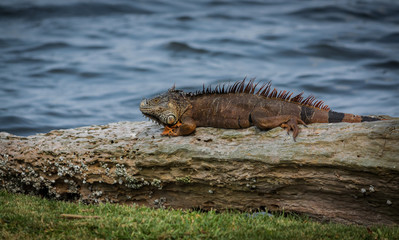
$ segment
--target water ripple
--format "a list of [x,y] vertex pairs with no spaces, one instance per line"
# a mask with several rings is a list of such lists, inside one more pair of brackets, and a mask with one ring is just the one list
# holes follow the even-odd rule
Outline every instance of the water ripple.
[[399,32],[393,32],[395,33],[390,33],[380,38],[378,41],[384,43],[388,43],[399,44]]
[[315,44],[306,46],[305,49],[308,50],[306,54],[313,56],[332,59],[338,60],[349,61],[365,59],[376,58],[382,58],[386,57],[381,53],[373,50],[354,48],[350,48],[331,44],[323,43]]
[[289,14],[295,16],[311,20],[324,21],[347,21],[351,18],[354,18],[364,20],[381,20],[388,19],[392,16],[395,16],[398,12],[399,8],[395,7],[374,9],[360,8],[352,8],[348,6],[339,6],[329,5],[331,6],[310,7],[294,11]]
[[144,9],[143,9],[129,5],[121,4],[114,4],[96,3],[92,2],[90,3],[78,3],[66,5],[51,5],[37,6],[33,5],[29,6],[18,6],[17,4],[14,6],[0,6],[0,18],[16,18],[39,19],[51,18],[74,17],[89,17],[106,15],[121,14],[150,14],[154,12]]
[[180,52],[190,53],[201,54],[209,53],[209,51],[201,48],[197,48],[193,47],[186,43],[181,42],[177,42],[173,41],[174,42],[170,42],[164,47],[168,50],[179,53]]
[[399,61],[395,60],[389,60],[385,61],[377,62],[365,65],[366,67],[375,68],[379,68],[386,69],[390,70],[399,71]]

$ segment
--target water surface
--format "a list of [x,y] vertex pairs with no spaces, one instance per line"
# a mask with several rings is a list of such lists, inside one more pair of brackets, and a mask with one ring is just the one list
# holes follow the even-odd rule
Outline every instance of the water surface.
[[28,135],[58,129],[122,121],[139,121],[144,120],[138,108],[141,99],[161,93],[174,85],[188,91],[200,90],[203,84],[212,85],[240,80],[247,76],[263,81],[271,80],[276,88],[312,94],[325,101],[333,110],[358,114],[385,114],[399,117],[399,1],[266,1],[262,0],[134,1],[121,0],[107,1],[64,1],[42,0],[37,1],[3,0],[0,4],[0,130],[19,135]]

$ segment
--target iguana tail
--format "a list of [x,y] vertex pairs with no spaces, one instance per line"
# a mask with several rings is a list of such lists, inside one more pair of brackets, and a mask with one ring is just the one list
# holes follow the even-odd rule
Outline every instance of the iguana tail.
[[376,121],[383,120],[382,118],[371,116],[365,116],[350,114],[346,113],[342,113],[333,111],[329,110],[331,111],[328,111],[328,121],[329,123],[346,122],[356,123],[357,122],[363,122]]
[[324,110],[306,106],[302,106],[301,109],[300,116],[301,120],[307,124],[314,123],[331,123],[348,122],[352,123],[385,120],[383,117],[375,116],[364,116],[346,113],[342,113],[329,110]]

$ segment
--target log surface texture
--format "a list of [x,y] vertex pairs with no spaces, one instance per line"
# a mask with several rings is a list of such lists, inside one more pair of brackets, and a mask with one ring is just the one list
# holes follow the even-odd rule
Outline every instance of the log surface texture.
[[302,128],[296,142],[280,127],[266,132],[254,128],[235,130],[208,128],[198,128],[194,135],[183,137],[160,137],[161,127],[149,122],[123,122],[104,125],[52,131],[48,133],[25,137],[15,136],[4,132],[0,133],[0,186],[8,191],[35,194],[55,199],[72,200],[90,203],[109,202],[189,209],[233,209],[247,211],[255,209],[282,210],[303,213],[327,220],[365,224],[399,224],[399,120],[361,123],[313,124]]

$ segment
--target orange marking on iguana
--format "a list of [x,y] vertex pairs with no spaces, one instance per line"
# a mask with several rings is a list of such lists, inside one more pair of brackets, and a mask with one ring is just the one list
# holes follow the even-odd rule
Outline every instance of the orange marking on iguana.
[[281,91],[271,87],[271,82],[265,83],[258,88],[259,82],[255,84],[253,78],[246,84],[245,79],[230,85],[219,85],[214,88],[204,86],[202,91],[193,92],[186,93],[180,90],[170,89],[165,93],[152,99],[144,99],[140,104],[140,109],[144,115],[165,126],[165,129],[162,135],[173,136],[182,136],[191,134],[198,127],[232,128],[232,129],[247,128],[251,126],[256,126],[263,130],[271,129],[279,126],[287,129],[288,132],[293,130],[293,135],[294,141],[299,132],[298,124],[349,122],[358,122],[384,120],[378,117],[363,116],[345,113],[334,112],[322,101],[317,99],[313,96],[303,97],[303,92],[293,96],[293,92]]
[[165,125],[164,130],[161,134],[161,135],[166,136],[178,136],[175,131],[183,124],[181,122],[177,122],[175,125],[171,126]]

